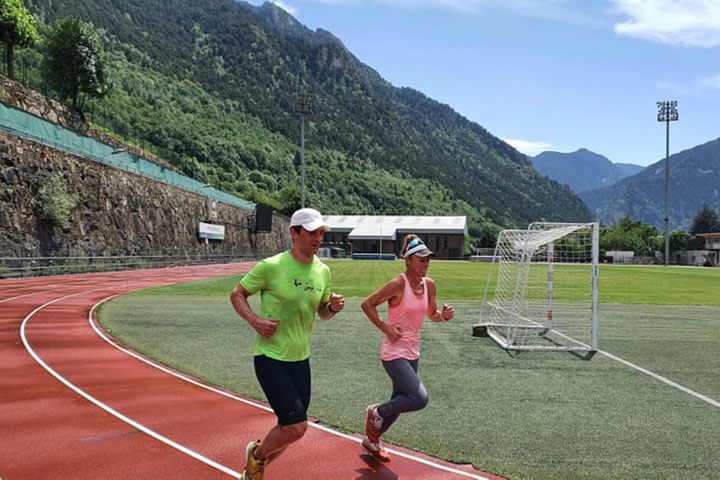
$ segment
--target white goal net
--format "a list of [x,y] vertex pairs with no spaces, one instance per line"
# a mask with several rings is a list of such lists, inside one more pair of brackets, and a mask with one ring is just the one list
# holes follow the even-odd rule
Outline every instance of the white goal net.
[[502,230],[499,235],[486,287],[481,311],[480,328],[503,348],[510,350],[552,350],[597,351],[599,224],[595,223],[533,223],[525,230]]

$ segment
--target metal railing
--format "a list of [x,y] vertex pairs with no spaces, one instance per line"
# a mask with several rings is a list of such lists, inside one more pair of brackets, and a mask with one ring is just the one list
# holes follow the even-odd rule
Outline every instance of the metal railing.
[[67,257],[0,257],[0,279],[9,278],[101,272],[194,265],[234,263],[259,260],[258,254],[244,253],[238,254],[206,255],[149,255],[115,256]]

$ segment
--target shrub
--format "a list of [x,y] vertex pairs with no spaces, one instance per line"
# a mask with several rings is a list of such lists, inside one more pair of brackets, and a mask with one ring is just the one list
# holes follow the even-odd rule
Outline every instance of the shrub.
[[41,218],[50,221],[56,225],[61,226],[68,224],[70,213],[75,206],[77,201],[75,197],[67,192],[67,185],[64,179],[58,175],[49,179],[38,192],[37,202]]

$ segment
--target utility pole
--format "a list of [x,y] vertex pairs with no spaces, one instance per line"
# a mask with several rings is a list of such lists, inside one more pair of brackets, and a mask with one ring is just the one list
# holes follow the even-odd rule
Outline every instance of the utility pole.
[[306,188],[305,181],[305,162],[304,158],[305,142],[305,116],[312,114],[311,96],[307,94],[299,94],[297,98],[296,109],[296,113],[298,113],[300,117],[301,127],[301,147],[300,151],[301,167],[301,208],[305,208],[305,192]]
[[666,122],[666,148],[665,167],[664,190],[664,201],[665,205],[664,220],[664,226],[665,230],[664,235],[664,265],[669,266],[669,256],[670,252],[669,245],[669,125],[671,121],[677,121],[679,117],[677,107],[677,101],[673,100],[671,101],[663,101],[657,102],[658,110],[657,118],[659,122]]

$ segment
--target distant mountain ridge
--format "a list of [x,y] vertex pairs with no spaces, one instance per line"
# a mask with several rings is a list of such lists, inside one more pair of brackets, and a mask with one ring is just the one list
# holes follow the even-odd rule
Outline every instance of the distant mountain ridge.
[[[715,208],[720,208],[720,138],[675,154],[669,158],[670,199],[669,204],[669,221],[671,228],[688,228],[695,214],[705,205]],[[660,228],[664,226],[664,190],[665,168],[664,160],[660,160],[636,175],[626,178],[611,186],[584,192],[580,194],[593,213],[605,224],[613,224],[628,213],[633,219],[652,224]]]
[[562,184],[566,184],[576,193],[612,185],[624,178],[636,174],[641,171],[644,167],[632,164],[615,164],[605,157],[586,149],[582,148],[574,152],[566,153],[547,151],[531,158],[533,166],[543,175]]
[[640,165],[635,164],[623,163],[614,163],[614,165],[621,173],[622,177],[620,179],[634,175],[640,172],[646,168]]

